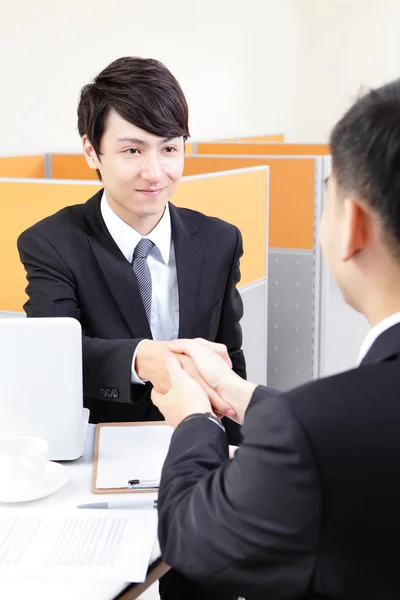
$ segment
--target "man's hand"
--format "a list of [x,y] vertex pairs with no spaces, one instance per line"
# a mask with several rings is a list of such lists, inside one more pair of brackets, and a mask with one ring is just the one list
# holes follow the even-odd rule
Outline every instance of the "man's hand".
[[166,368],[171,384],[170,390],[166,393],[161,393],[154,387],[151,394],[152,401],[158,408],[165,418],[166,422],[173,427],[177,427],[181,421],[191,414],[212,412],[211,404],[205,391],[183,368],[176,354],[168,352],[165,357]]
[[[155,389],[162,394],[167,393],[171,386],[170,376],[166,366],[166,356],[168,352],[170,342],[147,340],[140,344],[136,357],[136,372],[141,379],[151,381]],[[220,414],[236,419],[236,414],[232,407],[220,397],[217,391],[204,380],[190,356],[181,353],[178,357],[182,367],[206,392],[215,410]],[[220,344],[214,344],[205,340],[201,340],[201,344],[206,348],[210,348],[215,357],[225,364],[227,369],[231,370],[231,362],[226,347]],[[178,340],[176,341],[184,343],[190,340]]]
[[[201,376],[208,386],[212,388],[225,403],[233,408],[236,413],[234,419],[241,423],[244,421],[244,415],[256,385],[242,379],[231,370],[223,359],[225,345],[218,344],[214,344],[201,339],[194,340],[178,340],[169,343],[170,350],[178,354],[190,357]],[[214,404],[213,398],[209,396],[213,408],[216,412],[220,412],[218,406]]]

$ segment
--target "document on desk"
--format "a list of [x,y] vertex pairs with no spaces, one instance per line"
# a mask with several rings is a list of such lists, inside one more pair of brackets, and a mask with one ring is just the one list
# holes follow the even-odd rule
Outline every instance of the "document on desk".
[[96,581],[144,582],[157,530],[157,511],[152,509],[138,510],[100,510],[47,511],[30,509],[26,510],[5,508],[0,510],[0,578],[13,579],[30,579]]
[[98,425],[99,431],[98,458],[93,491],[101,492],[101,490],[119,489],[124,490],[128,486],[128,481],[133,479],[144,480],[160,480],[162,468],[166,457],[173,432],[173,428],[163,423],[156,424],[132,424],[120,425],[106,424]]

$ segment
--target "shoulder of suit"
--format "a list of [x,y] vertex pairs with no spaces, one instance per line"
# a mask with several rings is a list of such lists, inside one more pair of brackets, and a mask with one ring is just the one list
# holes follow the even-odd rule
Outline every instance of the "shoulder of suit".
[[53,214],[42,219],[24,231],[22,235],[32,232],[37,234],[46,236],[46,237],[52,233],[64,228],[68,229],[80,226],[83,204],[78,204],[65,207]]
[[199,229],[211,228],[217,231],[224,232],[229,232],[236,235],[237,227],[234,225],[217,217],[210,216],[195,210],[190,209],[186,208],[179,208],[175,207],[180,213],[185,215],[193,221]]
[[357,412],[367,409],[369,403],[377,404],[377,393],[381,397],[386,388],[386,398],[393,394],[400,397],[400,380],[398,376],[399,360],[371,364],[352,369],[333,375],[312,381],[282,394],[282,398],[288,403],[293,413],[302,421],[317,421],[322,418],[329,422],[329,415],[338,414],[346,415],[352,408],[357,406]]

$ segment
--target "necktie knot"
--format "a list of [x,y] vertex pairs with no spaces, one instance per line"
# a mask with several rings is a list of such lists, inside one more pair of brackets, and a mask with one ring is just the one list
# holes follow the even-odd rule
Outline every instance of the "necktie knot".
[[136,258],[147,258],[148,255],[152,249],[154,245],[154,243],[150,240],[146,238],[142,238],[136,246],[134,252],[133,256],[133,260]]

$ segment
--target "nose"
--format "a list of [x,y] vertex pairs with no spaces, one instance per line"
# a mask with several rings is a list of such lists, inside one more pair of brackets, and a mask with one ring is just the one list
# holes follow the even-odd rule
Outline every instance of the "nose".
[[159,156],[157,152],[149,152],[144,158],[143,167],[141,173],[142,178],[149,182],[154,184],[160,182],[162,175],[162,170],[161,161]]

